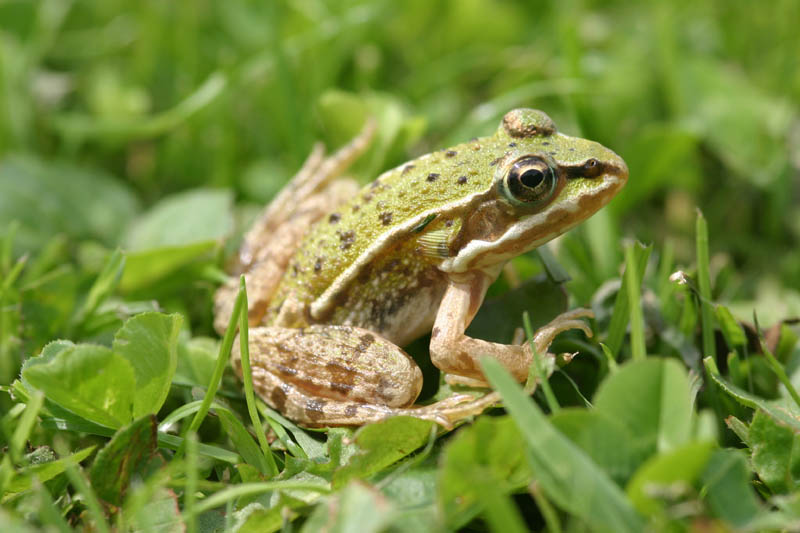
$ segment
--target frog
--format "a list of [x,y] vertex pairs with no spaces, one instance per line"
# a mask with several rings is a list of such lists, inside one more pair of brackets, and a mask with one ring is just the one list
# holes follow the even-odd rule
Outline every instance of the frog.
[[[262,211],[244,237],[228,281],[215,292],[215,329],[224,331],[232,313],[241,274],[245,279],[248,296],[249,351],[254,390],[264,402],[291,420],[308,427],[361,425],[403,415],[433,421],[447,428],[500,402],[499,394],[490,390],[481,365],[481,357],[495,358],[519,382],[525,381],[535,356],[554,361],[548,348],[557,334],[574,328],[592,334],[585,320],[592,312],[582,308],[566,311],[535,332],[531,343],[517,337],[506,344],[469,337],[465,332],[480,307],[489,288],[510,260],[538,247],[581,223],[609,202],[627,182],[628,168],[621,157],[598,142],[562,134],[546,112],[522,107],[506,112],[493,134],[420,156],[385,172],[363,188],[345,172],[369,146],[377,128],[373,119],[349,142],[329,156],[318,142],[298,172]],[[452,388],[469,388],[426,405],[414,405],[424,382],[419,366],[401,347],[428,333],[430,358]],[[231,363],[241,379],[242,369],[237,336]]]

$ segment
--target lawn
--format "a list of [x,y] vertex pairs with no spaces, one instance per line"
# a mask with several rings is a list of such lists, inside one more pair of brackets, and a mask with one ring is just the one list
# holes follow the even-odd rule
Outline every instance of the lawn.
[[[800,527],[800,326],[800,68],[800,3],[795,1],[695,0],[631,2],[471,0],[429,1],[0,0],[0,531],[22,531],[523,531],[797,531]],[[552,346],[557,364],[533,366],[528,384],[516,384],[496,361],[486,360],[482,369],[503,403],[450,429],[402,416],[361,427],[302,429],[246,392],[228,364],[232,335],[221,339],[213,327],[213,296],[254,217],[300,167],[317,140],[333,151],[356,135],[369,116],[377,120],[377,138],[349,172],[363,184],[409,159],[493,132],[506,111],[520,107],[543,109],[565,133],[598,141],[624,157],[631,174],[625,189],[595,217],[542,248],[517,257],[492,288],[467,334],[506,344],[527,321],[529,333],[567,309],[592,308],[591,338],[576,330],[561,334]],[[428,335],[406,347],[424,372],[423,404],[452,393],[428,357]]]

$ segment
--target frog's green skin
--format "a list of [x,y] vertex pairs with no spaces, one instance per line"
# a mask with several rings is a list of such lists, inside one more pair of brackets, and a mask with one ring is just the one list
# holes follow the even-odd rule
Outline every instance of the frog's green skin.
[[[465,337],[464,331],[481,304],[486,290],[508,260],[540,245],[575,226],[608,202],[625,183],[628,171],[621,157],[595,142],[559,134],[547,114],[523,108],[507,113],[495,134],[426,155],[386,172],[358,192],[351,180],[333,179],[365,148],[371,135],[370,129],[327,160],[318,147],[295,178],[271,204],[247,236],[240,257],[240,271],[246,274],[251,300],[249,311],[252,328],[250,336],[256,389],[267,402],[295,420],[309,424],[358,424],[397,414],[411,414],[447,425],[488,405],[497,398],[491,395],[475,402],[460,395],[431,406],[410,407],[421,387],[421,373],[399,346],[432,331],[431,357],[452,383],[483,384],[478,358],[483,355],[495,356],[520,380],[525,379],[532,356],[528,345],[502,345]],[[586,326],[576,318],[588,315],[580,309],[558,318],[537,336],[537,352],[545,353],[553,336],[564,329]],[[228,319],[235,286],[232,282],[217,293],[217,328],[223,328]]]

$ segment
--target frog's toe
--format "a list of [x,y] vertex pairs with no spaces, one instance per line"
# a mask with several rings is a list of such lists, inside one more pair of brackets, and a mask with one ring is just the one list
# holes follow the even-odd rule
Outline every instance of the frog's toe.
[[578,329],[584,332],[587,337],[592,337],[593,333],[586,322],[579,319],[584,318],[593,318],[594,314],[588,309],[580,308],[563,313],[551,321],[550,323],[536,331],[533,339],[538,353],[546,353],[556,336],[562,332],[574,329]]

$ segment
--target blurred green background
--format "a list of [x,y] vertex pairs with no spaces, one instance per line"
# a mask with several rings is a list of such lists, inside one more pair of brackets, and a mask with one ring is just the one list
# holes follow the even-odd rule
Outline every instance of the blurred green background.
[[[709,218],[716,297],[747,318],[755,304],[766,322],[800,313],[799,187],[800,1],[701,0],[661,2],[521,2],[494,0],[408,1],[82,0],[0,0],[0,234],[14,233],[2,255],[0,270],[7,275],[16,256],[31,253],[21,291],[33,296],[19,300],[28,313],[5,316],[15,339],[35,339],[34,347],[57,335],[70,335],[71,313],[115,246],[130,252],[120,288],[131,314],[157,298],[161,304],[189,310],[201,331],[210,332],[210,296],[222,255],[218,242],[232,233],[296,171],[316,139],[335,147],[355,133],[366,115],[377,115],[382,126],[378,143],[356,170],[363,181],[408,158],[492,131],[506,110],[522,106],[544,109],[564,132],[596,139],[621,154],[630,165],[630,183],[607,210],[574,233],[594,258],[577,272],[568,266],[581,260],[577,251],[562,258],[576,279],[572,296],[585,301],[620,262],[620,236],[655,243],[657,253],[674,254],[677,266],[693,263],[695,207]],[[187,297],[187,290],[204,292],[204,298]]]

